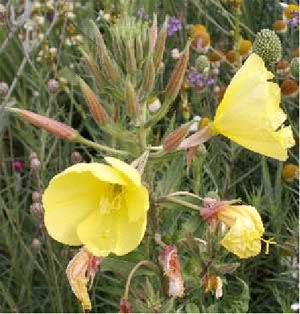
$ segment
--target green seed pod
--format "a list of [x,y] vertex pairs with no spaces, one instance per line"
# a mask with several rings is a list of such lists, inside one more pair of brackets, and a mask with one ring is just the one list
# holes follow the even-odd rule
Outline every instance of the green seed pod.
[[293,58],[290,64],[291,73],[292,75],[295,79],[299,79],[299,58]]
[[264,61],[267,66],[280,60],[282,56],[282,47],[280,39],[274,31],[269,29],[263,29],[258,33],[257,32],[256,36],[255,40],[253,44],[253,52],[259,55]]
[[196,68],[199,73],[203,73],[206,69],[209,69],[210,65],[210,63],[208,57],[205,55],[200,55],[196,60],[195,64]]
[[154,57],[154,64],[157,72],[163,59],[163,55],[165,50],[165,46],[167,37],[168,21],[168,19],[166,19],[165,22],[158,35],[155,48]]

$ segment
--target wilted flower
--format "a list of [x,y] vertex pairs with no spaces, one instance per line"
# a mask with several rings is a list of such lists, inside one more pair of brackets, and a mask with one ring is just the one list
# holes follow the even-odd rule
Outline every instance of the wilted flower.
[[133,250],[139,245],[145,233],[149,203],[148,192],[141,182],[141,177],[137,170],[120,160],[110,157],[105,157],[106,162],[110,165],[98,163],[80,163],[72,166],[54,177],[50,182],[43,195],[43,202],[45,210],[45,225],[50,235],[59,242],[69,245],[85,245],[88,251],[97,256],[106,256],[112,253],[119,255],[124,255]]
[[280,85],[282,95],[286,97],[292,97],[292,98],[297,96],[299,91],[299,87],[296,81],[292,79],[286,79],[281,83],[281,87]]
[[222,297],[223,293],[222,285],[223,286],[222,280],[219,276],[207,275],[206,275],[203,280],[203,285],[205,289],[204,292],[206,293],[210,292],[214,293],[216,298],[218,299]]
[[90,311],[92,308],[90,299],[88,294],[88,290],[87,286],[89,282],[91,287],[94,278],[99,266],[103,259],[102,257],[97,257],[92,255],[87,249],[83,247],[73,258],[69,263],[66,270],[67,277],[72,290],[81,304],[84,310]]
[[210,36],[207,32],[203,32],[199,34],[192,40],[191,46],[196,52],[201,53],[206,53],[208,50],[210,46],[211,41],[210,40]]
[[209,222],[217,221],[222,222],[230,229],[220,243],[229,251],[241,258],[247,258],[258,255],[261,250],[261,238],[264,232],[263,224],[260,216],[256,208],[246,205],[230,205],[230,202],[226,201],[219,201],[209,198],[204,198],[204,207],[200,209],[200,213],[203,219]]
[[176,247],[171,245],[166,245],[160,253],[159,257],[159,261],[163,269],[164,273],[168,278],[168,293],[169,297],[183,297],[184,293],[184,284],[181,272],[181,269]]
[[168,36],[172,36],[182,28],[182,26],[181,22],[178,18],[174,17],[170,17],[168,21]]
[[284,59],[280,60],[276,65],[276,71],[279,76],[283,77],[288,75],[290,70],[290,66],[288,61]]
[[50,79],[47,84],[49,93],[52,94],[56,94],[58,92],[59,88],[59,83],[58,81],[54,79]]
[[249,55],[252,51],[252,44],[250,40],[247,40],[244,39],[240,40],[239,48],[239,52],[242,57],[242,58],[246,59],[245,58],[249,56]]
[[190,31],[190,35],[193,39],[200,35],[201,34],[205,32],[207,32],[207,28],[202,24],[195,24],[191,26]]

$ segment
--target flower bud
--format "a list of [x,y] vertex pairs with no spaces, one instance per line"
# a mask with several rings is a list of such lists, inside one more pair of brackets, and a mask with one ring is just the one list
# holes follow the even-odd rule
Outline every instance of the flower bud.
[[34,172],[40,171],[39,170],[41,166],[41,163],[39,159],[37,158],[32,158],[30,162],[30,169]]
[[32,200],[35,204],[35,202],[37,203],[42,201],[42,196],[40,192],[34,191],[32,194]]
[[75,140],[78,136],[78,132],[69,126],[63,123],[57,121],[53,119],[43,116],[27,110],[24,110],[16,108],[9,108],[8,111],[14,112],[24,120],[28,122],[29,122],[35,126],[46,130],[59,138],[72,141]]
[[145,95],[146,95],[151,92],[154,86],[155,80],[155,70],[153,60],[151,57],[148,57],[146,62],[144,72],[142,86],[142,90]]
[[134,88],[132,84],[129,80],[127,80],[126,85],[125,94],[126,104],[127,114],[131,117],[135,116],[137,114],[138,110],[138,101],[137,96],[135,92]]
[[178,257],[177,250],[176,246],[166,245],[160,253],[159,256],[159,261],[163,269],[165,275],[168,279],[168,297],[183,297],[184,293],[184,284],[181,271],[180,262]]
[[152,26],[150,27],[149,32],[149,54],[153,53],[154,49],[156,45],[157,39],[158,28],[157,27],[157,16],[155,15],[154,14]]
[[33,202],[30,207],[30,211],[31,215],[39,221],[41,222],[43,221],[44,213],[44,209],[41,203],[37,202]]
[[23,172],[23,171],[25,167],[25,163],[23,161],[19,160],[14,160],[12,163],[12,167],[13,171],[19,173]]
[[172,73],[167,86],[165,95],[169,100],[171,102],[176,98],[182,85],[183,80],[185,73],[189,57],[189,43],[188,43],[185,48],[185,49],[181,55]]
[[137,65],[135,55],[134,48],[131,42],[127,42],[129,43],[126,43],[126,47],[125,52],[126,50],[126,67],[127,73],[131,75],[133,77],[135,76],[137,69]]
[[9,87],[7,83],[3,81],[1,81],[0,84],[0,97],[5,97],[7,94],[9,90]]
[[278,33],[282,34],[287,32],[288,26],[287,28],[287,23],[283,20],[276,20],[273,24],[273,29]]
[[100,103],[97,98],[97,97],[87,84],[80,78],[79,81],[80,87],[85,99],[87,103],[91,114],[93,118],[96,122],[97,123],[101,125],[106,124],[108,121],[108,116],[104,108]]
[[156,48],[154,54],[154,65],[157,72],[163,59],[163,55],[165,50],[165,46],[167,37],[168,29],[168,20],[167,17],[158,35],[156,44]]
[[58,92],[59,88],[59,83],[58,81],[54,79],[50,79],[47,84],[49,93],[52,94],[56,94]]
[[130,303],[129,303],[127,299],[123,298],[121,298],[120,303],[120,309],[119,313],[133,313],[132,307]]
[[168,152],[170,152],[176,149],[189,132],[191,124],[190,123],[186,123],[188,124],[183,125],[172,132],[168,135],[164,141],[163,146],[164,150]]
[[299,79],[299,58],[297,57],[295,58],[293,58],[290,64],[290,68],[292,76],[296,79]]
[[153,113],[157,111],[161,108],[161,103],[159,99],[160,98],[154,97],[150,97],[147,101],[148,108],[151,113]]
[[8,13],[6,7],[2,4],[0,4],[0,24],[2,24],[6,22],[8,15]]
[[71,155],[71,163],[74,164],[80,163],[84,160],[83,159],[81,155],[78,151],[74,151]]
[[40,251],[41,247],[41,243],[39,239],[35,238],[32,240],[31,247],[32,247],[34,251]]
[[263,29],[258,33],[257,32],[256,36],[255,40],[253,44],[253,52],[259,55],[264,61],[266,65],[269,65],[276,62],[281,59],[282,53],[282,47],[281,42],[279,38],[274,31],[273,31],[269,29]]
[[210,64],[209,60],[206,55],[201,55],[196,59],[195,66],[196,68],[199,73],[203,73],[205,70],[210,68]]

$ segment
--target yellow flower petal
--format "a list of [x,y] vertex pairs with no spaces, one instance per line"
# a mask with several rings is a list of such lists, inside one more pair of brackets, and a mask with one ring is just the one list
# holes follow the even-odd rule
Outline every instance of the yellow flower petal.
[[78,230],[78,235],[89,251],[96,256],[107,256],[111,253],[115,253],[117,255],[124,255],[133,250],[139,245],[143,238],[146,227],[146,213],[139,219],[133,222],[129,222],[127,212],[126,210],[122,210],[108,214],[102,214],[98,211],[93,212],[90,216],[79,225]]
[[232,205],[234,206],[229,206],[219,212],[218,219],[224,222],[230,229],[221,242],[224,247],[241,258],[247,258],[259,254],[261,247],[261,238],[264,232],[264,227],[260,216],[258,212],[254,207],[246,205]]
[[124,162],[118,159],[111,157],[105,157],[105,159],[112,167],[118,171],[123,175],[124,175],[126,179],[138,186],[142,185],[141,184],[141,179],[140,175],[136,169]]
[[241,258],[248,258],[256,255],[260,253],[261,249],[261,245],[260,234],[256,229],[251,221],[241,217],[239,217],[223,239],[220,243],[229,251]]
[[234,77],[226,91],[223,99],[217,110],[213,124],[215,129],[220,133],[246,148],[266,156],[281,160],[287,160],[287,149],[295,144],[290,128],[278,129],[286,119],[286,115],[279,106],[280,102],[280,90],[278,84],[266,81],[273,78],[273,74],[266,69],[262,60],[258,55],[252,54]]
[[65,244],[72,245],[79,245],[82,243],[78,237],[76,231],[78,223],[87,217],[93,210],[97,209],[99,201],[99,192],[104,184],[91,173],[89,172],[73,172],[69,170],[58,175],[52,179],[48,187],[45,191],[43,197],[43,204],[45,212],[44,219],[46,228],[49,234],[56,240]]
[[135,221],[144,215],[144,213],[148,211],[149,205],[149,198],[147,189],[143,186],[139,187],[131,187],[125,188],[124,199],[125,197],[126,206],[128,210],[128,214],[130,222],[131,221]]

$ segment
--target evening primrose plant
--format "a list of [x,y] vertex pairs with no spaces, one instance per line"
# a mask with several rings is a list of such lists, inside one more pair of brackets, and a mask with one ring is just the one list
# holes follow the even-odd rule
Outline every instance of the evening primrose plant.
[[[208,196],[186,190],[177,190],[174,173],[170,180],[161,174],[162,165],[179,164],[178,173],[186,166],[177,159],[185,151],[188,168],[192,167],[194,157],[205,150],[203,143],[214,141],[214,137],[220,134],[255,153],[285,161],[288,156],[288,149],[294,145],[291,127],[282,125],[287,117],[280,107],[280,90],[278,84],[270,81],[273,77],[257,54],[251,54],[232,79],[216,111],[215,117],[194,134],[190,135],[191,120],[177,128],[171,122],[165,135],[161,136],[160,131],[164,121],[182,90],[189,60],[191,40],[187,40],[184,47],[165,84],[163,80],[166,44],[168,33],[168,16],[160,25],[155,14],[150,22],[130,17],[125,13],[102,32],[94,22],[89,23],[94,43],[87,42],[80,50],[87,77],[78,77],[79,86],[91,116],[99,130],[101,141],[92,140],[68,125],[28,110],[14,108],[8,109],[24,120],[62,139],[93,149],[97,154],[90,163],[81,162],[69,167],[53,177],[43,192],[44,226],[48,234],[59,243],[69,246],[81,247],[66,268],[67,277],[73,292],[84,309],[90,311],[92,306],[88,291],[98,269],[113,257],[122,261],[123,255],[135,256],[134,265],[126,275],[124,293],[120,301],[120,311],[125,313],[140,309],[155,310],[156,300],[166,312],[176,311],[175,299],[182,299],[194,290],[215,294],[216,298],[222,298],[226,274],[234,272],[242,260],[260,255],[262,240],[267,243],[267,248],[271,242],[262,238],[267,229],[264,225],[259,208],[245,204],[240,200],[221,200],[216,192]],[[162,227],[174,218],[166,215],[171,205],[187,210],[192,219],[181,239],[166,233]],[[141,268],[147,268],[148,279],[141,294],[132,283],[133,277]],[[161,105],[154,111],[148,109],[148,101],[154,95],[161,98]],[[182,261],[191,267],[196,274],[195,279],[184,275]],[[195,236],[199,224],[204,224],[204,232]],[[238,258],[238,262],[231,264],[231,258]],[[229,257],[229,262],[223,262]]]

